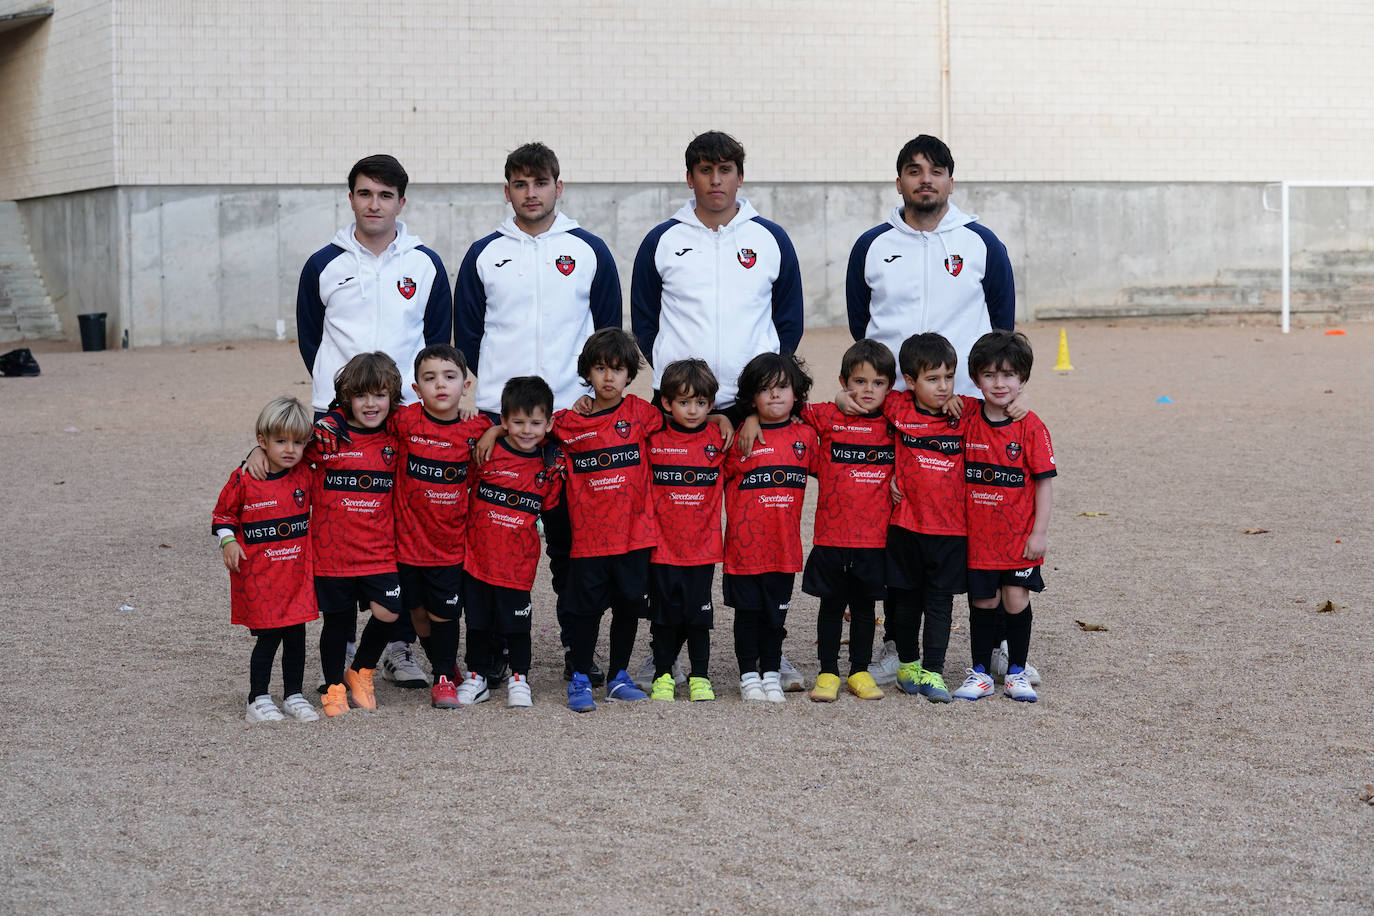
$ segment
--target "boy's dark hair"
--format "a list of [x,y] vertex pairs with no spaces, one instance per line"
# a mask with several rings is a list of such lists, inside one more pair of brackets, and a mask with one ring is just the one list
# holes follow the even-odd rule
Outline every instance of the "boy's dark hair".
[[643,361],[643,357],[633,336],[621,328],[603,328],[590,336],[586,341],[578,358],[577,373],[584,381],[588,379],[593,366],[600,364],[613,369],[624,368],[628,373],[628,381],[634,380]]
[[462,371],[465,378],[468,374],[468,368],[463,354],[456,348],[448,344],[438,344],[425,347],[416,355],[413,366],[413,376],[418,379],[421,364],[426,360],[435,359],[453,362]]
[[868,363],[878,375],[885,376],[891,385],[896,379],[896,361],[888,347],[882,343],[872,339],[867,338],[857,341],[846,350],[842,357],[840,377],[847,380],[860,364]]
[[918,155],[923,155],[934,165],[944,168],[952,178],[954,171],[954,160],[951,152],[946,144],[934,136],[923,134],[908,141],[902,148],[897,157],[896,166],[897,174],[900,176],[905,166]]
[[743,408],[744,417],[756,413],[755,398],[759,393],[784,381],[793,389],[794,401],[792,415],[799,418],[807,400],[812,381],[803,362],[794,355],[767,352],[757,355],[746,364],[738,377],[736,404]]
[[520,410],[531,416],[536,408],[542,408],[545,412],[546,418],[552,419],[554,400],[552,390],[546,381],[538,376],[520,376],[509,379],[503,388],[501,398],[501,417],[508,417]]
[[688,145],[685,152],[686,169],[689,173],[700,163],[716,164],[730,161],[734,162],[740,175],[743,175],[745,154],[742,144],[731,135],[718,131],[708,131],[697,136]]
[[404,198],[408,182],[408,174],[396,158],[385,154],[377,154],[360,159],[349,172],[348,183],[350,194],[354,190],[357,177],[361,174],[381,184],[395,187],[399,196]]
[[388,397],[393,410],[399,405],[401,398],[401,376],[395,363],[389,355],[381,351],[355,355],[335,375],[335,399],[339,408],[352,420],[349,402],[353,397],[384,392]]
[[706,362],[699,358],[689,358],[672,362],[665,367],[661,379],[659,389],[660,396],[670,401],[680,397],[702,397],[713,404],[719,389],[719,382]]
[[926,332],[908,337],[900,346],[899,361],[902,374],[915,378],[925,371],[945,366],[952,370],[957,370],[958,354],[950,342],[938,332]]
[[1023,383],[1029,380],[1033,362],[1033,351],[1028,338],[1021,332],[996,329],[980,337],[971,348],[968,361],[969,375],[975,382],[982,371],[999,368],[1004,364],[1018,375]]
[[504,175],[508,183],[515,174],[528,175],[537,178],[549,178],[557,182],[560,174],[559,160],[553,150],[541,142],[529,142],[512,151],[505,162]]

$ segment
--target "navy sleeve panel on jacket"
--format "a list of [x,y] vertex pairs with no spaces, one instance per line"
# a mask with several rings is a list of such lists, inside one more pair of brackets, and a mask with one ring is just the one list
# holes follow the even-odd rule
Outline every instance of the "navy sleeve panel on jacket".
[[424,337],[427,346],[451,344],[452,338],[453,316],[453,299],[449,289],[446,270],[439,255],[424,245],[417,248],[428,255],[436,270],[436,275],[432,284],[424,321]]
[[486,293],[477,268],[477,260],[488,245],[500,237],[500,233],[493,233],[472,244],[466,253],[457,276],[453,295],[454,309],[454,345],[464,355],[470,374],[478,375],[480,342],[484,333],[486,305]]
[[855,243],[851,251],[846,276],[846,297],[849,328],[853,339],[857,341],[865,338],[870,317],[871,298],[872,292],[865,279],[866,259],[870,248],[875,239],[892,228],[891,224],[884,223],[863,233]]
[[618,271],[612,254],[602,239],[579,227],[568,232],[585,242],[595,252],[598,265],[591,284],[589,305],[595,329],[600,330],[607,327],[619,328],[623,326],[623,298]]
[[773,236],[780,249],[779,273],[772,290],[772,320],[778,335],[780,352],[785,354],[795,353],[804,332],[804,307],[802,285],[798,259],[790,239],[781,226],[761,217],[756,217],[755,222],[767,229]]
[[662,236],[679,221],[669,220],[652,229],[642,242],[635,259],[632,275],[631,296],[631,313],[632,331],[646,360],[652,364],[653,345],[659,330],[662,305],[662,278],[657,269],[655,261],[657,248]]
[[328,264],[344,252],[343,248],[331,243],[313,254],[307,261],[302,270],[298,287],[296,310],[296,319],[299,351],[308,371],[313,373],[313,366],[318,349],[322,340],[325,308],[319,294],[319,277]]
[[1014,281],[1011,264],[1005,247],[992,231],[978,223],[968,223],[967,228],[979,235],[983,240],[987,249],[986,267],[982,283],[991,326],[995,329],[1014,330],[1016,308]]

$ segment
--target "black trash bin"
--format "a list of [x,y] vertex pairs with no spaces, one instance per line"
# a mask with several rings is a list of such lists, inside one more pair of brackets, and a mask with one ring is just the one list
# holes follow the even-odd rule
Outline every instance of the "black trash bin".
[[89,313],[77,315],[83,352],[101,351],[106,349],[106,323],[107,313]]

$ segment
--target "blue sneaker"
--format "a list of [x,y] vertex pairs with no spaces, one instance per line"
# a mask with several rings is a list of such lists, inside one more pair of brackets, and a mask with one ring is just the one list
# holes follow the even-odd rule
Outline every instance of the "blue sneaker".
[[923,669],[919,689],[919,693],[932,703],[950,703],[952,698],[943,680],[942,675],[936,672]]
[[622,669],[611,679],[606,683],[606,698],[608,702],[623,701],[636,701],[645,699],[648,695],[636,686],[626,671]]
[[581,713],[595,710],[590,681],[588,677],[580,673],[575,673],[569,682],[567,687],[568,707],[572,711]]

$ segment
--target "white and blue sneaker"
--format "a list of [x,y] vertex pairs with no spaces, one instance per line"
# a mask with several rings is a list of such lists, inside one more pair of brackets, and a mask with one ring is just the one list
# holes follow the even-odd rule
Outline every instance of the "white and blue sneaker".
[[981,670],[981,665],[976,668],[965,669],[967,676],[963,684],[952,693],[952,697],[974,701],[994,694],[995,690],[993,678]]
[[1004,688],[1006,696],[1015,700],[1032,703],[1037,701],[1038,695],[1031,685],[1025,670],[1009,670],[1004,681]]
[[637,687],[626,671],[622,669],[614,677],[607,681],[606,688],[606,698],[608,702],[623,701],[636,701],[646,699],[647,695],[644,691]]

